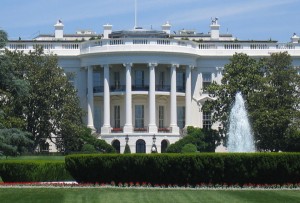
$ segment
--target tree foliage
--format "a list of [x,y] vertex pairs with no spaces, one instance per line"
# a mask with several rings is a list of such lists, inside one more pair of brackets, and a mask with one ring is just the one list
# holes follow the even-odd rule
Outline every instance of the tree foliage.
[[256,142],[256,147],[260,150],[265,151],[276,151],[285,150],[288,137],[289,128],[296,125],[295,121],[299,121],[299,103],[300,93],[299,95],[300,79],[296,71],[292,66],[292,61],[290,56],[285,52],[283,53],[273,53],[269,57],[256,60],[244,54],[235,54],[230,61],[225,67],[221,85],[214,83],[208,88],[212,96],[218,98],[214,101],[207,101],[202,109],[214,112],[213,120],[222,122],[226,134],[228,126],[228,118],[231,106],[233,102],[235,94],[240,91],[243,94],[252,124]]
[[178,141],[168,147],[166,151],[169,153],[181,153],[184,146],[188,144],[192,144],[196,146],[196,151],[203,152],[214,152],[216,147],[219,145],[221,140],[217,131],[209,129],[205,129],[197,128],[190,126],[188,126],[187,131],[187,135]]
[[4,30],[0,30],[0,49],[3,48],[8,40],[7,34]]

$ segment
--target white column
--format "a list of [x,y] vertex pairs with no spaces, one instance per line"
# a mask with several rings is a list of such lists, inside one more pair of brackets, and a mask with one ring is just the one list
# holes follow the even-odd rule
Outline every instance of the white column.
[[149,68],[149,122],[148,129],[149,133],[157,133],[156,117],[156,107],[155,102],[156,104],[155,97],[155,67],[158,65],[154,63],[150,63],[148,64]]
[[88,67],[87,82],[87,87],[88,91],[87,96],[87,111],[88,115],[87,120],[87,127],[88,127],[92,129],[92,131],[95,131],[93,116],[94,114],[94,103],[93,86],[93,67],[91,66]]
[[186,81],[185,98],[185,129],[186,127],[191,125],[191,72],[192,66],[186,66]]
[[131,133],[133,132],[132,119],[132,87],[131,74],[131,70],[132,64],[130,63],[126,64],[122,64],[125,66],[126,70],[126,86],[125,103],[125,114],[126,112],[125,120],[125,124],[123,130],[124,133]]
[[111,128],[110,123],[110,96],[109,73],[109,64],[108,66],[107,64],[103,66],[104,72],[104,92],[103,96],[104,106],[104,114],[103,125],[101,129],[101,133],[110,133]]
[[172,133],[179,133],[179,128],[177,124],[177,98],[176,91],[177,93],[176,80],[176,68],[180,67],[179,66],[178,64],[172,64],[171,69],[171,73],[170,71],[171,77],[171,87],[170,104],[170,128],[172,129]]

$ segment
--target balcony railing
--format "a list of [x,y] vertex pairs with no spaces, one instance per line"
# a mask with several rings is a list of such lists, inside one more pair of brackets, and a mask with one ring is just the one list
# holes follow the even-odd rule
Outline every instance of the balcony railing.
[[162,91],[169,92],[171,88],[170,87],[172,86],[168,85],[156,85],[156,91]]
[[[171,88],[171,86],[169,85],[156,85],[155,89],[156,91],[165,92],[170,92]],[[125,92],[126,90],[126,86],[124,85],[121,85],[117,86],[110,86],[110,91],[113,92]],[[132,87],[132,91],[149,91],[149,86],[147,85],[142,86],[138,85],[133,85]],[[93,88],[93,92],[96,93],[100,93],[104,92],[104,86],[94,86]],[[177,86],[176,89],[177,93],[178,92],[184,93],[185,91],[185,87],[183,86]]]
[[133,85],[132,87],[132,91],[149,91],[149,86],[147,85]]
[[102,86],[94,86],[93,88],[93,92],[96,93],[100,93],[104,91],[104,87]]
[[177,86],[176,88],[177,92],[183,92],[184,94],[185,90],[185,87],[183,86]]
[[124,85],[119,85],[115,86],[110,86],[110,91],[113,92],[119,92],[126,91],[126,86]]

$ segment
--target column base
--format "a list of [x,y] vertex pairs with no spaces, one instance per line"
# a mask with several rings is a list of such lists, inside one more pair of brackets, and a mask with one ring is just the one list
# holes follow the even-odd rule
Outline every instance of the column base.
[[123,133],[132,133],[133,131],[133,126],[131,125],[125,125],[123,128]]
[[149,125],[148,128],[148,133],[157,133],[158,131],[158,129],[156,125]]
[[171,128],[171,132],[174,134],[179,134],[179,127],[176,125],[171,125],[170,128]]
[[91,133],[93,134],[96,133],[96,130],[94,126],[88,126],[90,125],[86,126],[91,129]]
[[109,126],[104,126],[102,127],[101,128],[101,134],[106,134],[111,133],[111,127]]

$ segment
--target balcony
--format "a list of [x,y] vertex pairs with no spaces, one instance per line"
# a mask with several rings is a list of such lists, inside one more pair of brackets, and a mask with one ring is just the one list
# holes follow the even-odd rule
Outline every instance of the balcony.
[[132,87],[132,91],[149,91],[149,86],[147,85],[133,85]]
[[121,92],[126,91],[126,86],[124,85],[119,85],[115,86],[110,86],[110,91],[113,92]]
[[96,93],[102,93],[104,91],[104,87],[102,86],[94,86],[93,88],[93,92]]
[[155,87],[156,91],[160,91],[169,92],[171,88],[171,86],[169,85],[156,85],[156,89]]

